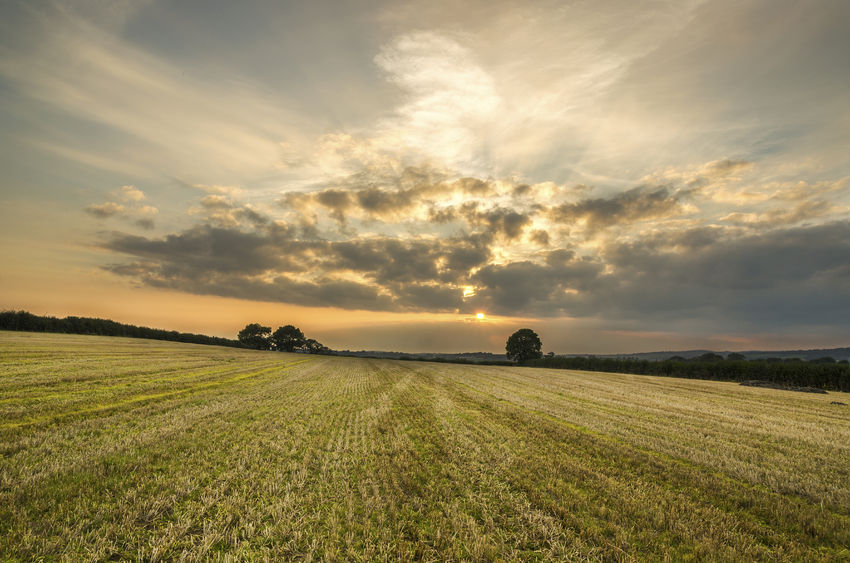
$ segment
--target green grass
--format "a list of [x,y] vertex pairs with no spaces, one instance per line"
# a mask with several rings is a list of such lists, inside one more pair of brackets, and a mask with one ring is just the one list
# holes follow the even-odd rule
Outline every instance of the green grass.
[[250,559],[399,560],[552,560],[575,559],[850,560],[850,405],[850,394],[815,395],[704,381],[553,370],[440,364],[296,355],[118,338],[0,332],[0,560]]

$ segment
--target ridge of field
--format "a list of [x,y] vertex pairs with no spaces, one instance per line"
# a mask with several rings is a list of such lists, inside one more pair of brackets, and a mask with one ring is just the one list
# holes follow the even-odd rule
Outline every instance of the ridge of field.
[[96,560],[113,559],[536,560],[591,559],[850,560],[850,405],[850,393],[814,395],[710,381],[512,367],[439,364],[277,353],[120,338],[54,334],[0,332],[0,560]]

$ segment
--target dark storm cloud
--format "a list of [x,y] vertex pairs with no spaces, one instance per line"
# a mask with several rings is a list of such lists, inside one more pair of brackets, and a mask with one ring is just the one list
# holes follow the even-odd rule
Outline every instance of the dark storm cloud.
[[350,241],[329,243],[322,258],[322,266],[333,271],[347,270],[362,274],[382,286],[393,284],[408,284],[423,282],[459,283],[467,277],[470,270],[487,262],[491,255],[489,247],[491,240],[487,235],[466,235],[439,239],[407,240],[385,237],[362,238]]
[[[493,193],[494,187],[492,182],[469,177],[448,180],[445,174],[423,167],[407,167],[398,174],[375,174],[364,171],[350,176],[329,187],[310,192],[293,192],[285,194],[278,202],[281,206],[303,212],[320,208],[330,212],[330,216],[343,224],[351,213],[369,218],[390,219],[400,217],[420,205],[430,206],[456,193],[473,198],[483,198]],[[457,218],[451,211],[435,211],[435,222],[447,222]]]
[[572,224],[581,219],[585,220],[587,230],[591,233],[613,225],[622,225],[644,220],[664,218],[681,214],[680,194],[673,192],[667,187],[640,186],[607,198],[584,199],[576,203],[562,204],[549,209],[549,216],[554,222]]
[[615,268],[616,292],[609,295],[612,303],[622,312],[647,318],[679,315],[687,311],[700,311],[701,315],[753,323],[770,323],[775,322],[825,324],[846,323],[850,306],[850,223],[846,221],[817,226],[774,231],[765,234],[724,236],[691,252],[681,253],[662,248],[658,240],[612,245],[604,250],[604,258]]
[[107,249],[160,264],[163,271],[181,271],[200,278],[209,273],[234,273],[253,275],[271,270],[286,271],[302,271],[309,260],[305,253],[316,245],[290,239],[286,229],[269,229],[262,233],[241,231],[233,229],[202,225],[177,234],[171,234],[159,239],[115,233],[103,246]]
[[111,202],[107,202],[102,204],[92,204],[86,207],[84,211],[97,218],[108,218],[122,213],[126,210],[123,205],[118,204]]
[[[291,230],[280,226],[253,233],[203,226],[159,239],[116,234],[105,247],[132,257],[137,261],[109,267],[114,273],[135,278],[145,284],[197,293],[282,302],[375,310],[442,311],[481,307],[491,313],[643,318],[649,323],[690,313],[706,319],[724,319],[744,322],[845,323],[850,306],[850,222],[841,222],[828,225],[781,230],[761,235],[743,235],[740,230],[711,227],[693,229],[667,236],[655,235],[633,241],[607,243],[597,259],[580,257],[570,249],[556,249],[542,255],[542,262],[521,261],[490,265],[489,239],[483,235],[432,241],[404,241],[384,238],[331,243],[304,242],[291,238]],[[464,304],[459,286],[466,283],[476,286],[477,294]],[[306,281],[283,274],[305,272],[324,272]],[[363,277],[360,282],[340,278],[348,271]],[[278,272],[268,278],[260,274]]]
[[493,192],[493,187],[492,183],[475,178],[465,177],[466,178],[461,178],[449,184],[450,187],[461,192],[472,196],[481,197],[489,195]]
[[690,253],[678,253],[659,250],[657,241],[613,245],[605,251],[604,256],[613,265],[633,274],[650,275],[655,280],[703,288],[710,287],[725,289],[767,289],[773,285],[799,283],[845,275],[850,269],[850,222],[839,222],[825,225],[774,231],[764,234],[723,238],[712,244]]
[[499,207],[484,210],[480,210],[480,203],[472,201],[460,207],[459,212],[466,220],[469,225],[476,227],[485,226],[486,232],[497,235],[502,235],[509,240],[517,238],[522,235],[524,228],[531,223],[531,217],[527,214]]
[[326,263],[338,269],[349,269],[354,271],[367,272],[379,285],[391,282],[411,283],[427,280],[434,280],[438,278],[437,260],[444,250],[438,242],[412,241],[403,241],[387,238],[375,238],[377,239],[331,243]]
[[544,247],[549,246],[550,242],[550,237],[548,232],[544,230],[539,229],[531,232],[529,237],[531,241],[540,246]]
[[316,193],[314,197],[317,203],[329,210],[333,218],[340,222],[344,222],[346,212],[355,204],[355,200],[349,192],[342,190],[332,188]]
[[101,204],[91,204],[85,207],[84,211],[90,215],[99,219],[107,219],[113,217],[117,217],[146,230],[151,230],[156,226],[153,217],[157,215],[158,209],[152,206],[139,203],[146,198],[143,192],[131,186],[124,186],[111,196],[123,200],[125,204],[107,201]]
[[[134,278],[147,285],[205,294],[294,303],[380,310],[455,310],[461,303],[462,291],[459,284],[469,276],[470,269],[480,266],[490,258],[489,237],[472,235],[442,239],[406,240],[384,237],[376,237],[334,242],[302,240],[295,236],[298,230],[278,222],[252,231],[206,224],[160,238],[113,233],[103,246],[108,249],[135,258],[133,262],[109,265],[107,269],[116,274]],[[358,281],[347,280],[353,274]]]
[[248,207],[242,207],[235,210],[234,214],[238,221],[245,220],[257,227],[265,225],[269,223],[270,219],[266,216]]
[[490,260],[492,253],[490,247],[493,238],[486,234],[475,234],[466,236],[446,239],[446,249],[445,253],[446,267],[449,272],[467,272],[472,269],[481,266]]
[[331,217],[340,223],[345,223],[350,212],[369,217],[383,217],[395,215],[405,212],[418,203],[422,195],[422,189],[389,189],[381,187],[369,187],[361,189],[351,190],[331,188],[305,193],[289,193],[279,200],[279,204],[283,207],[293,209],[302,213],[318,209],[323,209],[328,211]]
[[357,191],[355,196],[360,208],[370,215],[384,215],[404,212],[416,203],[416,197],[420,193],[416,190],[387,190],[380,188],[369,188]]
[[146,230],[152,230],[155,226],[154,220],[147,218],[140,218],[135,221],[136,225]]
[[666,233],[655,236],[655,238],[663,241],[678,250],[685,252],[692,252],[711,245],[721,239],[728,230],[723,227],[711,226],[688,229],[671,233]]
[[245,224],[259,227],[270,223],[272,221],[268,217],[249,206],[236,203],[228,195],[212,194],[203,197],[200,201],[200,209],[196,209],[195,212],[200,212],[207,224],[223,228],[230,228]]
[[428,212],[428,221],[437,224],[445,224],[457,220],[459,217],[457,212],[451,207],[436,209],[431,207]]
[[566,250],[557,250],[547,254],[547,263],[539,264],[526,261],[514,262],[501,265],[489,265],[480,269],[472,278],[479,288],[474,300],[489,311],[508,315],[523,312],[546,316],[563,314],[570,300],[568,296],[576,292],[585,292],[592,291],[594,283],[602,273],[605,264],[597,260],[576,258],[573,252]]
[[464,307],[462,291],[449,286],[437,284],[428,284],[410,283],[399,286],[393,291],[398,310],[441,312],[452,312]]
[[473,302],[489,311],[507,314],[527,313],[542,316],[566,315],[615,319],[630,318],[657,324],[691,315],[694,322],[735,323],[740,327],[750,329],[774,323],[844,325],[850,313],[850,221],[819,226],[795,228],[754,235],[734,229],[699,228],[668,236],[655,235],[629,242],[612,243],[605,246],[598,260],[579,258],[570,250],[561,249],[548,252],[543,264],[524,261],[482,267],[471,279],[479,286]]
[[180,271],[164,268],[160,264],[148,263],[137,263],[109,268],[112,272],[122,275],[131,275],[151,287],[167,288],[194,294],[219,296],[270,302],[291,303],[307,306],[324,307],[333,307],[379,311],[396,309],[397,305],[391,297],[380,293],[375,286],[348,280],[321,278],[311,281],[301,281],[282,275],[269,279],[262,279],[235,273],[198,275],[197,271],[186,270]]
[[326,207],[333,210],[344,211],[350,207],[353,203],[352,197],[349,192],[337,189],[327,189],[316,194],[316,198],[317,202]]

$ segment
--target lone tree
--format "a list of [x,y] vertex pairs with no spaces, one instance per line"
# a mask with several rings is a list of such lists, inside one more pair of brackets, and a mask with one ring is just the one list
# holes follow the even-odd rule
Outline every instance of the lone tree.
[[524,328],[517,331],[510,336],[506,343],[506,355],[509,360],[513,360],[520,364],[532,359],[538,359],[542,357],[541,348],[542,344],[537,334],[532,329]]
[[280,327],[272,334],[271,339],[274,344],[276,349],[280,351],[292,352],[303,347],[306,342],[305,336],[301,330],[291,325]]
[[271,348],[270,338],[271,328],[263,326],[257,323],[251,323],[238,333],[238,341],[245,347],[263,350],[267,350]]

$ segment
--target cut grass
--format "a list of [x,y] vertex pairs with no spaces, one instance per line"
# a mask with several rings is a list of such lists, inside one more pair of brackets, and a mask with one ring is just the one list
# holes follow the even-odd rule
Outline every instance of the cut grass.
[[595,559],[848,560],[850,551],[850,409],[831,401],[850,402],[849,394],[812,395],[704,381],[551,370],[422,363],[296,355],[128,339],[0,332],[0,559],[266,559],[389,560]]

